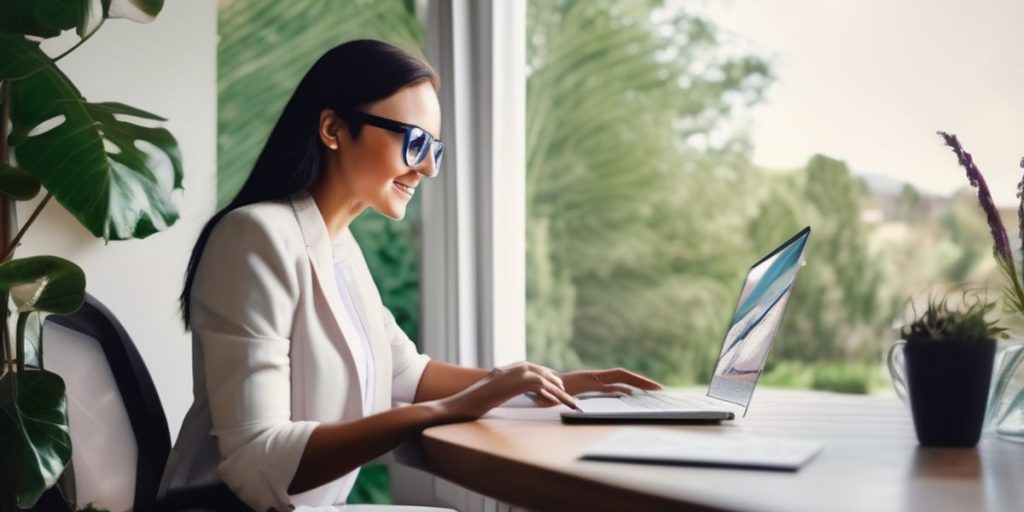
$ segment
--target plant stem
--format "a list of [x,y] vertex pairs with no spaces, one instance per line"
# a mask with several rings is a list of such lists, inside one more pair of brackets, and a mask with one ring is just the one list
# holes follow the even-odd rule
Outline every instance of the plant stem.
[[91,31],[78,42],[70,48],[56,57],[52,59],[52,63],[56,64],[55,63],[63,58],[75,50],[83,44],[95,34],[102,26],[106,19],[104,16],[100,21],[96,28]]
[[0,262],[6,262],[15,249],[27,230],[33,223],[52,197],[52,193],[48,191],[46,195],[43,199],[37,206],[29,218],[19,231],[0,257]]
[[9,160],[9,149],[7,141],[7,126],[10,115],[9,100],[10,102],[10,80],[0,82],[0,104],[2,116],[0,124],[0,164],[6,164]]
[[[11,357],[13,350],[11,350],[8,342],[8,338],[6,335],[6,329],[0,329],[0,357],[2,357],[3,368],[0,368],[0,377],[6,374],[14,371],[13,364],[13,360]],[[7,294],[5,293],[0,294],[0,298],[6,298]]]
[[19,381],[25,373],[24,362],[25,353],[24,355],[25,329],[30,312],[19,312],[16,330],[16,352],[18,376]]
[[[7,139],[8,124],[10,117],[10,81],[2,81],[0,85],[0,164],[7,164],[9,160],[9,149]],[[0,343],[2,347],[3,362],[8,372],[14,372],[14,354],[12,342],[7,323],[8,316],[9,292],[1,292],[0,297],[0,306],[4,314],[0,320],[3,324],[0,328]],[[10,198],[0,194],[0,241],[5,247],[11,239],[11,233],[17,224],[15,202]]]
[[38,320],[37,357],[37,362],[40,370],[44,370],[43,345],[43,333],[45,318],[44,314],[40,312],[36,312],[36,319]]
[[[3,308],[4,316],[0,325],[0,329],[2,329],[4,338],[8,343],[12,343],[14,338],[11,336],[10,323],[11,312],[8,306],[9,296],[9,292],[5,292],[3,295],[4,299],[4,304]],[[13,377],[12,386],[14,397],[17,397],[18,381],[19,375],[13,375],[15,370],[16,356],[17,354],[12,349],[11,354],[11,358],[9,361],[9,371],[12,373],[11,377]],[[12,345],[7,346],[12,347]]]

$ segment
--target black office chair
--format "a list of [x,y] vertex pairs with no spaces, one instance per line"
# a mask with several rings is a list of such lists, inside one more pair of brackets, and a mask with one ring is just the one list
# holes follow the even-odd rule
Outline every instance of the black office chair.
[[[154,504],[158,488],[171,445],[167,422],[157,391],[143,361],[130,337],[111,312],[94,297],[88,294],[85,303],[75,314],[48,317],[43,327],[45,350],[44,367],[62,377],[66,383],[69,424],[72,441],[72,470],[68,488],[69,497],[81,507],[91,502],[112,511],[149,509]],[[55,489],[51,489],[40,500],[36,508],[42,510],[63,509],[63,501]]]
[[[157,501],[157,492],[171,446],[170,436],[165,414],[150,375],[131,338],[113,314],[95,297],[87,295],[85,305],[73,315],[48,317],[44,325],[45,367],[61,376],[66,383],[69,421],[72,440],[72,470],[68,483],[69,498],[81,509],[89,502],[112,511],[134,510],[143,512],[154,511],[205,510],[221,512],[251,512],[225,485],[175,491]],[[55,488],[44,493],[34,509],[44,511],[67,510],[64,500]]]

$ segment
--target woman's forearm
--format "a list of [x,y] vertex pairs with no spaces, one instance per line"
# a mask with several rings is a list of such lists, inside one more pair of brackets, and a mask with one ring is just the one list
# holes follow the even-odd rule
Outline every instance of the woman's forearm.
[[566,393],[561,380],[553,371],[527,363],[517,363],[490,371],[476,368],[469,368],[431,360],[421,376],[415,396],[416,403],[358,419],[332,423],[322,423],[314,429],[303,452],[299,465],[288,489],[289,494],[303,492],[334,480],[387,451],[426,428],[431,426],[476,418],[512,397],[525,392],[537,393],[540,397],[549,397],[550,405],[560,402],[573,407],[574,401]]
[[391,409],[381,413],[353,420],[320,424],[313,431],[307,442],[297,469],[288,489],[289,494],[295,494],[309,490],[334,480],[355,469],[364,463],[388,451],[425,428],[448,421],[442,406],[437,402],[431,401]]
[[353,420],[320,424],[313,430],[304,450],[298,467],[288,489],[289,494],[304,492],[334,480],[393,448],[425,428],[450,421],[437,401],[462,391],[487,375],[487,370],[463,367],[436,361],[430,361],[421,376],[415,396],[415,404],[394,408],[384,412]]
[[446,398],[464,390],[477,382],[488,374],[488,370],[467,367],[431,360],[427,365],[420,379],[415,395],[414,401],[418,403]]

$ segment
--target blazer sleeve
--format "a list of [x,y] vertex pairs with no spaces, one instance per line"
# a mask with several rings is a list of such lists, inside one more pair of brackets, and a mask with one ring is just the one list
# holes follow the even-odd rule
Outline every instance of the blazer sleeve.
[[191,297],[193,337],[200,345],[204,363],[205,390],[208,397],[212,421],[212,435],[216,436],[221,458],[217,474],[246,504],[258,511],[291,509],[291,500],[287,491],[307,442],[317,422],[291,420],[290,331],[298,297],[298,254],[305,258],[305,252],[289,246],[268,221],[262,220],[243,210],[236,210],[223,218],[212,232],[196,272]]
[[427,355],[418,352],[413,342],[398,325],[389,309],[382,305],[386,335],[390,345],[392,356],[392,401],[413,403],[420,379],[430,359]]

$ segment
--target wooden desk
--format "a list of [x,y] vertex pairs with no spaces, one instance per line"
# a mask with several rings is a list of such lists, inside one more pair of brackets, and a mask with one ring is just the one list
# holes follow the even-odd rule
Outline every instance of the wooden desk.
[[1024,446],[986,434],[977,450],[919,448],[908,411],[897,399],[833,394],[829,393],[758,389],[747,418],[714,426],[643,426],[707,432],[742,432],[820,439],[826,447],[815,459],[796,473],[615,463],[577,460],[586,448],[621,427],[613,425],[562,425],[553,410],[502,410],[476,422],[435,427],[424,431],[420,443],[421,468],[481,494],[536,511],[591,510],[655,511],[659,510],[820,511],[864,510],[875,511],[1019,511],[1024,510]]

